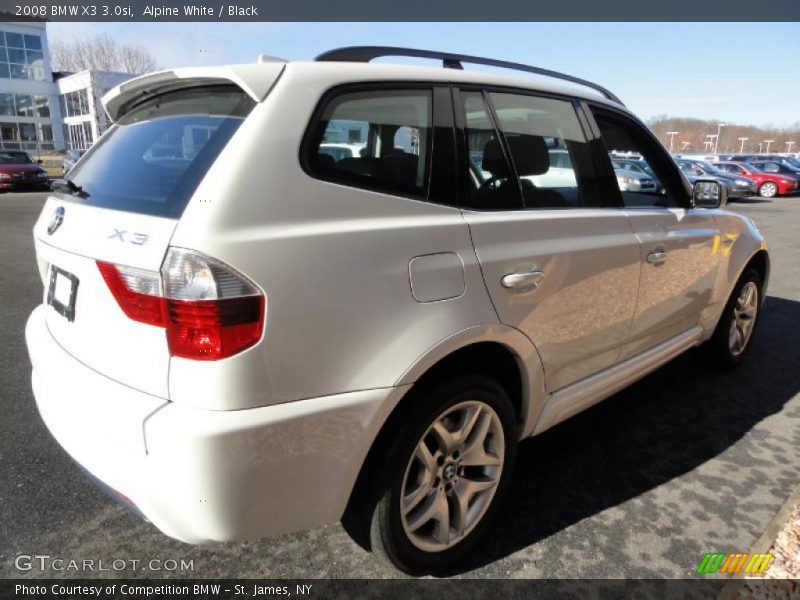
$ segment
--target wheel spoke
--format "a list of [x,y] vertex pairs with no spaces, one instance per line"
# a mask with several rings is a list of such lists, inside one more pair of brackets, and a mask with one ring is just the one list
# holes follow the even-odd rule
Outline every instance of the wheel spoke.
[[729,334],[729,347],[732,352],[736,352],[736,343],[738,331],[737,328],[737,322],[735,318],[731,323]]
[[452,432],[447,429],[441,421],[438,421],[433,424],[431,429],[438,439],[441,450],[446,454],[451,453],[456,448],[457,442]]
[[446,498],[443,491],[439,490],[436,494],[429,496],[425,505],[419,507],[415,514],[408,519],[407,524],[410,531],[415,531],[437,516],[441,509],[440,503],[443,498],[446,505]]
[[464,443],[469,437],[481,417],[483,413],[479,405],[466,411],[465,423],[458,433],[458,438],[461,443]]
[[415,452],[415,456],[422,464],[427,472],[431,474],[435,474],[437,466],[435,458],[426,445],[423,439],[418,445]]
[[438,495],[436,504],[437,510],[434,516],[436,523],[434,530],[434,536],[441,544],[449,544],[450,540],[450,512],[448,500],[444,492],[442,492]]
[[492,415],[485,413],[481,417],[477,424],[472,431],[469,439],[465,440],[466,444],[464,450],[464,455],[469,454],[477,448],[481,449],[484,447],[486,436],[492,423]]
[[422,500],[428,496],[433,487],[433,477],[425,471],[424,478],[420,485],[402,498],[402,510],[403,514],[408,514],[418,506]]
[[462,466],[472,466],[476,467],[483,466],[498,466],[502,464],[502,459],[486,452],[482,444],[474,446],[467,452],[463,455],[461,462]]
[[454,488],[454,520],[453,527],[460,536],[464,533],[468,525],[468,517],[469,501],[471,497],[465,482],[459,482]]

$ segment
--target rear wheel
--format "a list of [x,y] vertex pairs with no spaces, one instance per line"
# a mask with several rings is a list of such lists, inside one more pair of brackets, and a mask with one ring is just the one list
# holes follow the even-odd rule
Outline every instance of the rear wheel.
[[741,277],[733,291],[712,337],[705,345],[706,353],[715,364],[725,367],[734,366],[740,362],[749,348],[759,315],[762,301],[762,283],[760,274],[754,269],[748,269]]
[[370,502],[359,511],[369,520],[369,545],[376,555],[404,572],[415,574],[439,572],[449,568],[466,554],[485,531],[506,488],[515,457],[517,430],[513,408],[505,390],[491,379],[480,376],[462,376],[416,393],[405,431],[379,469],[387,469],[383,476],[370,477],[376,486]]
[[778,186],[773,182],[767,181],[760,186],[758,191],[760,196],[766,198],[771,198],[777,195],[778,191]]

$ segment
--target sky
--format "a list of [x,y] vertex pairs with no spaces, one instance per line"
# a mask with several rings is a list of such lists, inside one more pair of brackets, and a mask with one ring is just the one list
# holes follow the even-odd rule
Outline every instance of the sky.
[[261,53],[293,60],[308,60],[326,50],[347,45],[391,45],[455,52],[531,64],[588,79],[612,90],[642,119],[663,115],[712,119],[735,124],[784,127],[800,123],[800,23],[48,23],[48,36],[51,41],[107,33],[120,41],[148,47],[162,68],[254,62]]

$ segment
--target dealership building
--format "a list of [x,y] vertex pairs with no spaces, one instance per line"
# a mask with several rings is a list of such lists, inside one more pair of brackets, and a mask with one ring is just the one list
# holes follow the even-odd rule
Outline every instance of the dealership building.
[[65,149],[88,149],[111,124],[101,102],[101,98],[107,91],[132,77],[130,74],[92,70],[85,70],[74,74],[56,73],[54,77],[58,91],[60,113],[63,119],[63,134]]
[[32,151],[61,150],[65,146],[57,87],[53,80],[50,64],[45,25],[42,21],[21,23],[0,23],[0,143],[3,149],[21,149]]
[[115,73],[90,70],[74,73],[52,73],[45,22],[0,22],[0,149],[22,149],[37,155],[42,152],[78,148],[89,148],[110,124],[99,100],[105,92],[133,76],[126,73]]

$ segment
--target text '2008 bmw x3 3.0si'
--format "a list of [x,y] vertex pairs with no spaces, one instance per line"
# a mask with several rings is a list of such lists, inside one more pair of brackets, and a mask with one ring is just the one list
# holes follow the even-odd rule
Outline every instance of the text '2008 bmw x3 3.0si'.
[[[65,450],[112,495],[170,536],[192,543],[249,539],[341,521],[359,542],[408,573],[439,572],[460,559],[486,530],[509,483],[517,441],[543,432],[696,346],[721,365],[737,364],[748,349],[765,294],[770,265],[764,239],[750,220],[723,210],[725,191],[716,180],[699,178],[691,188],[667,152],[613,94],[591,82],[523,65],[408,49],[362,47],[335,50],[303,64],[263,58],[256,64],[165,71],[126,82],[103,98],[114,125],[54,189],[34,230],[38,266],[44,283],[43,303],[32,312],[26,329],[35,398],[45,424]],[[632,151],[644,159],[661,185],[635,191],[620,185],[609,155]],[[368,63],[385,54],[441,59],[445,68]],[[461,61],[545,74],[549,79],[462,70]]]

